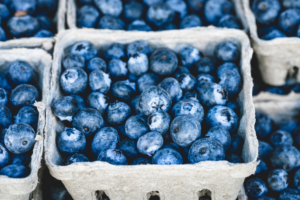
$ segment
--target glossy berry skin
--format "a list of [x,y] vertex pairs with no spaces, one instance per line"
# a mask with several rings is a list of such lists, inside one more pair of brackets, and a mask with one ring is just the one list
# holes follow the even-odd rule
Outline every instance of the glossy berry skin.
[[17,123],[19,124],[14,124],[9,127],[6,132],[4,140],[6,148],[11,152],[15,154],[22,154],[27,152],[32,149],[35,143],[35,139],[36,135],[35,132],[31,126],[27,124]]
[[172,21],[174,17],[174,12],[170,6],[168,4],[164,3],[158,3],[151,6],[150,6],[147,12],[147,20],[152,24],[157,27],[159,27],[167,23]]
[[107,108],[109,103],[109,98],[100,92],[93,92],[91,93],[90,93],[87,99],[87,104],[88,106],[97,110],[103,115]]
[[14,61],[9,67],[9,68],[7,71],[7,76],[10,81],[14,84],[19,85],[19,84],[23,84],[31,82],[33,78],[34,72],[33,68],[26,62],[22,61]]
[[300,166],[300,153],[298,149],[293,146],[289,145],[279,145],[281,146],[276,146],[270,156],[270,160],[272,165],[274,168],[283,169],[289,172],[290,171]]
[[130,31],[152,31],[152,28],[143,20],[137,20],[133,21],[130,25],[129,23],[127,30]]
[[162,147],[163,143],[163,138],[160,133],[156,132],[149,132],[140,137],[137,142],[137,148],[140,153],[147,155],[150,157],[152,156]]
[[297,31],[298,26],[300,22],[300,10],[298,9],[289,9],[282,12],[279,17],[279,26],[284,33],[288,35],[295,35]]
[[76,54],[72,53],[68,53],[64,58],[62,62],[62,65],[64,69],[68,69],[74,67],[76,67],[84,69],[85,67],[85,60],[83,56]]
[[182,115],[177,117],[172,121],[172,122],[170,126],[170,134],[174,142],[180,146],[185,147],[190,146],[195,141],[201,137],[201,125],[198,120],[190,116],[186,115]]
[[128,61],[128,69],[130,73],[136,76],[139,76],[147,72],[149,67],[149,63],[148,58],[146,54],[138,53],[136,53],[131,55]]
[[65,131],[60,134],[57,138],[57,146],[60,152],[64,154],[69,156],[74,154],[83,152],[86,146],[86,138],[84,134],[75,128],[65,128]]
[[169,130],[169,126],[171,121],[171,118],[167,112],[161,111],[157,111],[159,112],[155,112],[149,115],[147,120],[148,124],[149,127],[151,131],[160,132],[158,133],[164,134]]
[[210,74],[214,72],[215,68],[215,66],[214,61],[210,58],[206,57],[203,57],[199,58],[197,62],[196,62],[194,67],[193,68],[193,69],[196,74],[200,74],[202,73],[206,74]]
[[92,108],[85,108],[80,110],[79,110],[73,118],[72,125],[75,128],[81,132],[87,137],[91,137],[92,136],[100,129],[104,126],[104,121],[102,117],[100,112]]
[[230,147],[228,151],[237,155],[241,155],[244,143],[244,139],[239,135],[238,134],[234,134],[232,135],[231,136],[231,143]]
[[198,121],[199,121],[201,124],[204,118],[204,110],[200,103],[198,101],[191,99],[185,99],[187,100],[182,100],[175,104],[172,109],[172,113],[174,117],[176,117],[182,115],[187,115],[193,117]]
[[29,125],[34,128],[38,127],[37,126],[38,120],[38,111],[32,107],[28,106],[24,106],[26,107],[21,108],[18,113],[15,117],[15,123],[24,123]]
[[133,82],[128,81],[130,80],[124,80],[126,81],[121,81],[115,82],[112,86],[111,93],[112,91],[113,96],[119,99],[124,101],[128,101],[134,97],[136,93],[136,84]]
[[159,87],[155,86],[151,87],[146,90],[141,94],[139,102],[139,109],[143,115],[148,116],[153,113],[159,111],[163,111],[168,112],[171,107],[172,103],[171,96],[163,89]]
[[239,60],[240,56],[240,52],[237,45],[232,42],[228,41],[223,41],[225,42],[221,42],[215,47],[214,54],[216,58],[219,62],[236,62]]
[[25,166],[28,166],[30,164],[31,160],[31,155],[27,153],[25,154],[13,154],[11,157],[11,164],[21,164]]
[[288,132],[281,130],[277,130],[279,131],[273,132],[270,136],[270,142],[273,146],[284,145],[291,145],[293,144],[293,140],[292,135]]
[[39,23],[37,19],[28,15],[27,16],[15,17],[10,18],[7,23],[8,30],[10,34],[14,37],[18,38],[25,37],[30,37],[34,35],[39,29]]
[[123,9],[123,5],[121,0],[95,0],[94,2],[95,4],[98,8],[104,15],[108,15],[116,17],[118,17],[121,13]]
[[108,69],[112,78],[112,79],[117,80],[126,78],[128,73],[128,69],[126,67],[126,63],[119,59],[114,59],[110,61],[108,65]]
[[74,163],[85,162],[89,162],[89,160],[85,155],[76,153],[73,155],[68,157],[66,160],[64,164],[67,165],[73,164]]
[[220,78],[225,72],[231,70],[229,71],[234,71],[238,73],[239,73],[239,69],[238,69],[237,65],[231,62],[226,62],[222,64],[217,68],[217,69],[216,73],[218,78]]
[[77,103],[78,109],[86,108],[84,100],[81,96],[77,95],[69,95],[73,98],[74,98]]
[[209,74],[199,74],[197,77],[197,82],[199,83],[204,82],[208,82],[215,83],[216,81],[214,77]]
[[282,191],[288,187],[290,179],[289,181],[288,173],[285,170],[281,169],[274,169],[268,173],[268,180],[267,178],[268,183],[268,187],[272,190],[278,192]]
[[128,165],[127,159],[126,158],[121,150],[117,149],[108,149],[103,151],[99,154],[99,155],[97,159],[98,161],[102,161],[107,162],[114,165]]
[[12,114],[10,110],[5,106],[0,106],[0,129],[8,128],[12,123]]
[[74,98],[70,96],[65,96],[67,97],[62,97],[59,99],[53,101],[51,105],[52,112],[62,121],[66,120],[71,122],[74,116],[78,110],[78,106],[77,102]]
[[28,84],[20,84],[22,85],[18,85],[15,89],[12,90],[10,97],[10,105],[14,108],[20,108],[24,106],[31,106],[37,101],[39,97],[39,93],[37,89],[33,86]]
[[51,31],[42,29],[43,30],[39,30],[35,35],[34,33],[34,37],[39,38],[47,38],[54,37],[53,33]]
[[125,52],[125,48],[123,44],[118,43],[114,43],[112,44],[107,48],[106,48],[104,53],[104,57],[109,60],[116,59],[121,59],[121,60],[125,59],[126,55]]
[[162,49],[158,49],[151,54],[150,61],[150,70],[155,73],[161,76],[164,76],[172,74],[176,69],[178,66],[178,60],[176,54],[172,51],[171,50],[164,48],[160,48]]
[[76,54],[83,56],[86,62],[87,62],[98,55],[98,51],[96,47],[91,43],[87,41],[81,41],[83,42],[78,42],[73,45],[70,52]]
[[115,102],[110,104],[107,110],[107,120],[110,124],[115,125],[119,125],[124,124],[126,120],[131,114],[131,109],[127,104],[123,102],[115,101]]
[[92,91],[96,92],[100,92],[104,94],[106,94],[110,89],[111,84],[111,80],[109,74],[106,73],[101,70],[94,70],[96,71],[92,71],[89,76],[89,85],[92,90]]
[[209,110],[205,119],[205,121],[208,127],[210,128],[216,126],[221,126],[228,130],[231,134],[232,133],[237,129],[239,122],[238,118],[235,112],[231,109],[225,106],[215,106]]
[[85,71],[81,68],[77,68],[73,67],[73,68],[66,69],[62,74],[60,78],[60,84],[64,92],[68,94],[82,94],[85,90],[87,86],[88,77]]
[[259,141],[259,159],[263,160],[267,160],[270,156],[273,150],[273,147],[268,143],[263,141]]
[[208,0],[205,5],[204,9],[204,13],[206,21],[216,26],[221,18],[225,15],[230,14],[231,14],[234,12],[234,8],[231,2],[227,0]]
[[151,164],[151,162],[149,158],[147,158],[141,157],[136,159],[130,164],[133,165],[144,165]]
[[181,98],[183,93],[179,83],[176,79],[171,77],[168,77],[163,80],[163,81],[158,84],[158,86],[162,88],[166,91],[168,92],[171,97],[173,102],[179,101]]
[[134,159],[138,157],[139,155],[139,153],[137,149],[137,142],[136,140],[126,139],[124,140],[123,140],[119,143],[117,148],[121,150],[128,159]]
[[177,79],[179,83],[182,90],[185,91],[193,91],[196,87],[197,80],[196,79],[192,74],[182,74],[180,75],[179,75]]
[[158,76],[152,73],[146,73],[142,75],[138,78],[137,83],[137,87],[139,88],[137,88],[140,93],[144,92],[144,91],[153,86],[157,86],[158,85],[160,80]]
[[125,29],[125,25],[123,21],[118,18],[107,15],[105,15],[99,20],[98,27],[99,29],[103,29],[118,30],[123,30]]
[[188,154],[188,158],[189,162],[193,164],[196,163],[203,161],[215,161],[224,160],[225,158],[225,153],[222,144],[221,144],[215,140],[214,140],[207,138],[202,138],[194,142],[190,149]]
[[165,148],[156,152],[152,159],[152,164],[163,165],[170,165],[179,164],[183,164],[183,160],[181,155],[180,154],[180,153],[173,149],[169,148]]
[[101,151],[108,149],[114,149],[116,148],[118,143],[120,140],[117,130],[111,127],[103,127],[105,128],[101,128],[95,135],[92,142],[91,146],[93,154],[97,157]]
[[4,73],[0,73],[0,87],[10,92],[13,88],[9,82],[8,81],[5,74]]
[[225,88],[228,93],[228,97],[231,99],[237,96],[239,93],[242,87],[242,79],[239,73],[235,71],[229,70],[225,72],[220,76],[220,80],[219,85]]
[[147,121],[143,116],[139,115],[135,115],[130,117],[129,117],[125,124],[125,132],[127,136],[131,139],[137,140],[138,139],[143,135],[150,131],[150,130],[147,124]]
[[268,189],[265,183],[262,179],[258,178],[250,178],[245,182],[245,186],[246,194],[251,197],[260,197],[266,195],[268,193]]
[[85,5],[78,9],[76,17],[77,17],[77,26],[80,28],[84,28],[82,27],[89,28],[96,28],[96,26],[100,16],[100,14],[96,8],[94,6],[90,5]]
[[87,72],[90,73],[93,71],[98,70],[103,70],[101,71],[106,72],[107,68],[107,64],[106,63],[102,58],[96,57],[92,59],[87,63]]
[[242,28],[241,24],[239,20],[236,16],[232,15],[226,15],[222,17],[218,23],[218,27],[225,28],[231,28],[238,29],[242,29]]
[[11,157],[8,151],[5,147],[4,144],[0,143],[0,168],[1,168],[9,164],[10,160],[10,156]]
[[223,145],[224,151],[227,151],[231,144],[231,137],[229,132],[224,128],[219,126],[214,126],[216,127],[212,127],[205,135],[205,136],[215,140],[219,142]]
[[252,4],[252,10],[254,14],[257,21],[261,24],[268,25],[274,22],[278,16],[281,9],[281,6],[279,1],[277,0],[254,0]]
[[288,189],[285,190],[281,192],[279,196],[279,200],[290,200],[299,199],[300,197],[300,190],[288,188]]
[[144,11],[144,7],[143,4],[140,3],[135,1],[130,1],[130,2],[125,4],[123,9],[124,17],[126,21],[134,21],[140,19]]
[[29,169],[24,166],[20,164],[13,164],[9,165],[5,167],[0,170],[0,175],[2,175],[7,176],[11,178],[23,178],[29,175],[30,172]]
[[152,52],[152,48],[144,41],[143,41],[139,40],[141,41],[136,41],[129,44],[128,43],[127,50],[127,56],[129,57],[134,54],[137,53],[145,54],[146,55],[150,55]]
[[192,15],[188,15],[183,18],[180,23],[180,29],[184,29],[189,28],[198,27],[202,26],[202,22],[199,16],[198,16],[194,14],[190,14]]

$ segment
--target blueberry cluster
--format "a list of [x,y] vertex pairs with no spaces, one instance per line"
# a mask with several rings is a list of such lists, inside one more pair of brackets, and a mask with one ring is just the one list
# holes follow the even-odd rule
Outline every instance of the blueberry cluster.
[[258,36],[264,40],[271,40],[276,38],[285,37],[291,37],[293,36],[300,37],[300,1],[296,0],[252,0],[252,10],[256,18],[257,23],[258,27]]
[[211,25],[229,28],[242,29],[242,26],[239,20],[235,15],[235,11],[233,3],[229,0],[128,0],[124,1],[120,0],[78,0],[77,3],[79,7],[77,11],[77,26],[80,27],[105,29],[137,31],[155,31],[164,30],[183,29],[187,28]]
[[259,157],[260,163],[257,167],[255,175],[249,178],[245,183],[245,190],[249,197],[261,200],[293,200],[300,199],[300,128],[298,120],[292,120],[286,121],[280,125],[275,124],[268,114],[258,110],[256,112],[256,119],[255,128],[259,142]]
[[84,41],[75,43],[71,48],[70,53],[66,54],[62,62],[63,71],[60,78],[61,90],[67,95],[54,100],[51,105],[53,113],[66,125],[65,131],[57,135],[57,148],[67,158],[64,164],[97,160],[119,165],[157,164],[162,165],[193,163],[209,160],[215,161],[224,160],[235,163],[243,162],[241,156],[244,140],[237,133],[239,122],[239,107],[235,100],[242,86],[242,81],[237,64],[240,58],[240,53],[237,45],[230,41],[225,41],[216,45],[213,58],[206,57],[195,47],[188,45],[181,49],[178,55],[169,48],[160,48],[154,49],[143,41],[136,41],[125,46],[119,43],[113,43],[104,49],[103,58],[98,57],[98,50],[92,43]]
[[[0,149],[0,175],[4,175],[15,178],[20,178],[28,176],[30,172],[29,166],[31,159],[32,149],[35,143],[35,139],[36,135],[35,131],[37,127],[38,117],[38,111],[32,106],[39,98],[39,92],[35,86],[31,85],[34,81],[34,70],[27,62],[21,61],[16,61],[11,63],[5,74],[0,72]],[[14,116],[14,125],[13,122],[13,114]]]
[[27,37],[39,37],[37,38],[53,37],[56,30],[55,26],[52,19],[56,12],[58,4],[58,0],[0,0],[0,41],[5,41],[8,39]]

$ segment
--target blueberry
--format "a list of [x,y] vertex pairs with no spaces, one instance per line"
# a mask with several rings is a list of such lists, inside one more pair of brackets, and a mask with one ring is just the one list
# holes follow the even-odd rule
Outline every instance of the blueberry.
[[37,126],[38,120],[38,114],[37,110],[32,107],[28,106],[24,106],[26,107],[21,108],[15,117],[15,123],[24,123],[29,125],[34,128],[38,127]]
[[197,80],[196,79],[192,74],[183,74],[179,75],[177,79],[179,83],[182,90],[185,91],[191,91],[195,89],[196,87]]
[[242,157],[236,155],[231,153],[227,153],[225,156],[225,160],[226,160],[231,163],[237,164],[240,163],[244,163],[243,159],[242,158]]
[[0,143],[0,168],[1,168],[7,165],[8,163],[9,165],[10,159],[10,155],[9,153],[3,144]]
[[212,75],[208,74],[199,74],[197,77],[197,82],[199,83],[204,82],[208,82],[215,83],[216,81],[214,77]]
[[268,143],[263,141],[259,141],[259,150],[258,148],[259,155],[259,159],[263,160],[267,160],[270,156],[273,150],[273,147]]
[[133,165],[144,165],[151,164],[150,158],[147,158],[141,157],[136,159],[130,164]]
[[118,149],[119,149],[128,157],[126,158],[134,159],[138,157],[139,155],[139,153],[137,149],[137,142],[134,140],[128,139],[124,139],[126,140],[122,140],[118,145]]
[[225,72],[230,70],[239,73],[239,70],[236,64],[230,62],[226,62],[224,63],[218,67],[216,73],[218,78],[220,78]]
[[294,187],[296,187],[299,191],[300,187],[300,169],[298,169],[294,175],[294,179],[293,183]]
[[289,120],[287,121],[286,121],[282,123],[281,124],[279,128],[281,130],[283,130],[291,133],[295,130],[296,130],[299,125],[297,121],[295,120]]
[[93,71],[98,70],[103,70],[101,71],[106,72],[107,66],[106,62],[101,58],[97,57],[96,57],[92,59],[87,63],[87,72],[90,73]]
[[66,155],[74,155],[72,154],[83,152],[86,146],[86,138],[84,134],[75,128],[65,128],[64,132],[61,133],[57,138],[57,146],[60,152],[61,152]]
[[0,143],[4,144],[4,140],[7,129],[8,128],[6,128],[2,129],[2,131],[0,133]]
[[176,69],[178,66],[178,60],[176,54],[172,51],[166,48],[160,48],[153,52],[150,58],[150,70],[157,74],[161,76],[164,76],[172,74]]
[[255,116],[256,120],[255,125],[255,129],[258,139],[263,139],[267,137],[271,132],[273,128],[273,124],[272,120],[269,115],[258,110],[256,110]]
[[14,108],[20,108],[24,106],[31,106],[37,101],[39,97],[39,93],[37,89],[33,86],[28,84],[20,84],[22,85],[18,85],[15,89],[13,89],[11,94],[10,97],[10,105]]
[[140,153],[150,156],[154,155],[156,151],[157,151],[162,147],[163,143],[163,138],[160,133],[156,132],[148,132],[140,137],[137,142],[137,148]]
[[9,127],[5,134],[5,139],[4,137],[5,145],[9,151],[15,154],[22,154],[27,152],[32,149],[34,144],[35,144],[35,136],[36,136],[35,132],[31,126],[27,124],[17,123],[19,124],[14,124],[10,126]]
[[277,87],[269,87],[265,89],[265,91],[273,94],[281,95],[285,95],[285,93],[281,88]]
[[204,10],[204,14],[207,22],[208,22],[214,25],[217,25],[219,21],[224,15],[231,14],[234,12],[234,8],[232,4],[229,0],[208,0],[205,5]]
[[251,197],[260,197],[266,195],[268,193],[268,189],[265,183],[262,179],[258,178],[250,178],[245,182],[245,186],[246,194]]
[[276,146],[270,156],[270,161],[274,168],[283,169],[287,171],[290,171],[300,166],[300,153],[296,147],[289,145],[279,145],[281,146]]
[[74,155],[68,157],[65,162],[64,165],[69,165],[74,163],[85,162],[89,162],[89,159],[85,156],[82,154],[75,153]]
[[75,128],[81,132],[85,134],[86,137],[88,137],[92,136],[100,129],[104,126],[104,121],[102,117],[100,112],[95,109],[91,108],[85,108],[80,110],[79,110],[73,118],[72,125]]
[[173,149],[169,148],[165,148],[156,152],[152,159],[152,164],[163,165],[170,165],[179,164],[183,164],[183,160],[181,155],[180,154],[180,153]]
[[86,62],[87,62],[93,58],[97,57],[98,53],[98,51],[96,47],[91,43],[87,41],[81,41],[83,42],[78,42],[73,45],[70,52],[76,54],[83,56]]
[[236,114],[232,109],[225,106],[215,106],[209,110],[205,119],[206,123],[209,128],[216,126],[221,126],[228,130],[231,134],[232,133],[237,129],[239,121],[238,122],[238,118]]
[[77,19],[77,26],[80,28],[84,28],[82,27],[89,28],[96,28],[96,26],[100,16],[100,14],[96,8],[94,6],[90,5],[85,5],[78,9],[76,17]]
[[[39,29],[39,23],[37,19],[28,15],[27,16],[13,17],[8,20],[7,25],[9,33],[14,37],[18,38],[23,37],[30,37],[34,35]],[[22,3],[21,4],[22,6]]]
[[266,175],[268,172],[268,167],[266,163],[262,160],[258,161],[260,162],[259,165],[257,165],[255,173],[257,175]]
[[190,14],[192,15],[188,15],[183,18],[180,23],[180,29],[184,29],[189,28],[202,26],[202,22],[199,16],[198,16],[194,14]]
[[291,145],[293,144],[293,140],[292,135],[288,132],[281,130],[280,130],[273,132],[270,136],[270,142],[273,146],[284,145]]
[[43,30],[38,31],[34,36],[34,37],[41,38],[45,38],[54,37],[53,33],[51,31],[42,29]]
[[166,30],[172,30],[179,29],[176,27],[178,26],[173,23],[169,22],[159,28],[159,31]]
[[201,124],[204,118],[204,110],[200,103],[198,101],[191,99],[185,99],[187,100],[182,100],[175,104],[172,109],[172,113],[174,117],[176,117],[182,115],[187,115],[193,117],[198,121],[199,121]]
[[154,5],[155,4],[164,2],[164,0],[143,0],[143,3],[147,5],[148,6]]
[[123,45],[119,43],[114,43],[112,44],[104,50],[106,51],[104,53],[105,58],[109,60],[116,59],[125,59],[126,55],[125,53],[125,49],[124,45]]
[[157,112],[155,112],[149,115],[147,121],[148,121],[148,125],[151,131],[160,132],[158,133],[164,134],[169,130],[169,126],[171,121],[171,118],[167,112],[159,111]]
[[6,5],[2,3],[0,3],[0,18],[3,20],[8,20],[10,16],[11,12],[10,14],[10,11]]
[[82,94],[85,90],[87,86],[88,77],[85,71],[81,68],[77,68],[73,67],[73,68],[66,69],[62,74],[60,78],[60,84],[64,92],[68,94]]
[[167,0],[166,3],[167,4],[171,7],[171,9],[175,11],[175,14],[178,14],[180,18],[183,18],[187,13],[187,6],[184,0]]
[[171,143],[165,143],[161,149],[166,148],[168,148],[176,150],[178,152],[180,152],[181,151],[180,146],[173,142],[169,142]]
[[194,12],[199,13],[199,11],[201,11],[204,7],[207,0],[187,0],[188,6],[189,4],[189,9],[193,11]]
[[137,81],[139,77],[134,75],[130,73],[128,75],[128,80],[132,82],[137,82]]
[[130,31],[152,31],[152,28],[143,20],[137,20],[133,21],[130,25],[129,23],[127,30]]
[[24,11],[30,15],[32,15],[36,10],[37,5],[37,1],[35,0],[10,0],[10,8],[12,12],[16,12],[22,10],[20,11]]
[[257,21],[262,24],[267,25],[271,24],[276,21],[277,16],[278,16],[281,9],[281,6],[279,1],[277,0],[254,0],[252,4],[252,10],[255,16]]
[[203,161],[215,161],[224,160],[225,158],[225,153],[222,144],[221,144],[215,140],[207,138],[202,138],[194,142],[190,149],[188,154],[188,158],[189,162],[193,164],[196,163]]
[[128,69],[130,73],[136,76],[139,76],[147,72],[149,67],[149,63],[147,55],[146,55],[142,53],[135,53],[131,55],[128,61]]
[[7,176],[13,178],[23,178],[29,175],[29,169],[24,166],[20,164],[12,164],[10,165],[9,165],[5,167],[0,170],[0,175],[2,175]]
[[159,111],[163,111],[168,112],[171,107],[172,103],[171,96],[163,89],[159,87],[155,86],[154,86],[152,87],[151,87],[146,90],[141,94],[139,102],[139,108],[142,114],[146,116],[148,116],[153,113]]
[[240,107],[239,109],[239,104],[235,101],[228,101],[226,104],[226,106],[230,108],[237,114],[239,113]]
[[231,137],[229,132],[223,127],[219,126],[215,126],[210,129],[209,130],[205,135],[205,136],[215,140],[221,143],[223,146],[224,151],[227,151],[231,144]]
[[107,162],[114,165],[128,165],[127,159],[124,155],[122,151],[117,149],[108,149],[103,151],[99,154],[99,155],[97,159],[98,161],[102,161]]
[[121,13],[123,9],[123,5],[121,0],[94,0],[95,5],[96,5],[101,12],[105,15],[109,15],[111,16],[118,17]]
[[289,35],[295,35],[297,31],[298,26],[300,22],[300,10],[296,9],[289,9],[282,12],[279,17],[279,26],[283,32]]
[[126,77],[128,73],[128,69],[126,67],[126,63],[119,59],[114,59],[110,61],[108,65],[109,73],[110,71],[110,76],[114,79],[119,79],[126,78]]
[[198,102],[199,102],[198,98],[197,97],[197,92],[195,91],[191,92],[186,92],[182,99],[183,100],[189,100],[187,99],[191,100],[194,100]]
[[58,0],[37,0],[37,9],[42,12],[48,15],[54,14],[57,9],[58,5]]
[[118,143],[120,140],[117,130],[111,127],[103,127],[105,128],[101,128],[98,132],[97,131],[93,139],[91,146],[93,154],[97,157],[100,153],[102,151],[108,149],[114,149],[116,148]]
[[28,166],[30,164],[31,160],[31,156],[27,154],[13,154],[11,157],[11,164],[21,164],[25,166]]
[[195,141],[201,137],[201,125],[198,120],[197,120],[193,117],[186,115],[183,115],[176,117],[172,122],[170,126],[170,134],[174,142],[180,146],[185,147],[189,146]]
[[131,114],[131,109],[127,104],[123,102],[116,101],[112,103],[111,103],[108,108],[107,111],[107,120],[110,124],[115,125],[119,125],[124,124],[126,120]]
[[158,84],[158,86],[162,88],[167,92],[168,92],[174,102],[179,101],[181,99],[182,95],[182,90],[179,83],[176,79],[171,77],[168,77],[163,80],[163,81]]
[[6,41],[7,39],[5,31],[1,28],[3,27],[0,27],[0,41]]
[[0,87],[10,92],[13,88],[9,82],[8,81],[5,74],[4,73],[0,73]]
[[145,54],[146,55],[150,55],[152,52],[152,48],[144,41],[134,41],[136,42],[131,42],[133,43],[128,44],[127,49],[127,56],[129,57],[134,54],[137,53]]
[[218,23],[218,27],[227,28],[242,29],[242,28],[241,24],[239,20],[236,16],[232,15],[226,15],[222,17]]
[[153,86],[154,86],[158,85],[160,80],[158,76],[152,73],[146,73],[144,74],[138,78],[137,83],[138,87],[138,91],[141,93]]
[[241,155],[243,148],[244,140],[241,136],[237,134],[233,134],[232,136],[231,134],[231,143],[230,147],[228,151],[235,154],[240,155]]
[[48,30],[52,32],[54,32],[56,30],[56,26],[51,18],[47,17],[48,16],[40,15],[42,16],[38,16],[36,17],[39,23],[40,27],[40,29]]
[[130,1],[124,5],[124,9],[123,14],[124,12],[124,18],[128,21],[134,21],[140,19],[142,17],[144,10],[144,8],[142,4],[136,1]]
[[136,92],[136,84],[133,82],[128,81],[130,80],[127,80],[123,81],[119,81],[114,83],[112,87],[112,92],[113,96],[124,101],[128,101],[133,98]]
[[279,198],[278,200],[295,200],[300,198],[300,190],[288,188],[288,189],[285,190],[280,193]]
[[207,57],[201,57],[201,59],[200,57],[196,63],[193,64],[195,64],[193,68],[194,68],[194,72],[197,74],[206,73],[204,74],[209,74],[213,73],[215,69],[215,65],[213,60]]
[[109,98],[103,94],[99,92],[93,92],[88,96],[87,100],[87,104],[88,106],[97,110],[103,115],[109,103]]
[[[284,33],[277,29],[275,29],[271,31],[267,34],[262,37],[263,40],[271,40],[276,38],[287,37]],[[299,29],[297,31],[297,36],[299,37],[298,31]]]
[[85,61],[84,57],[78,54],[70,53],[69,53],[63,58],[62,65],[65,68],[63,69],[68,69],[74,67],[76,67],[84,69],[85,67]]
[[98,27],[99,29],[103,29],[118,30],[124,30],[125,26],[124,22],[118,18],[112,16],[106,15],[105,15],[99,20]]
[[190,70],[186,67],[183,67],[181,66],[177,68],[173,74],[173,78],[174,76],[177,80],[178,76],[180,76],[182,74],[190,74]]
[[71,122],[73,117],[78,110],[78,106],[77,102],[74,98],[70,96],[65,96],[67,97],[62,97],[58,99],[53,101],[51,105],[51,108],[54,114],[62,121],[66,120]]
[[274,169],[268,173],[268,180],[267,178],[268,183],[268,187],[272,190],[278,192],[282,191],[287,188],[290,180],[289,179],[288,174],[285,170],[281,169]]
[[111,80],[109,74],[106,73],[101,70],[95,70],[91,72],[89,76],[89,85],[92,90],[92,91],[96,92],[100,92],[104,94],[106,94],[110,89],[111,84]]
[[8,93],[5,89],[1,88],[0,89],[0,106],[6,106],[8,101]]
[[69,95],[73,98],[74,98],[77,103],[78,109],[86,108],[84,100],[81,96],[77,95]]
[[15,84],[22,84],[31,82],[33,78],[34,73],[33,69],[27,62],[21,61],[13,61],[15,62],[11,63],[7,71],[7,76],[10,81]]
[[283,0],[282,3],[283,7],[286,8],[300,8],[300,1],[298,0]]
[[299,148],[300,148],[300,127],[298,128],[293,132],[294,142],[296,147]]
[[232,42],[228,41],[225,41],[220,43],[215,47],[214,54],[218,61],[223,62],[236,62],[238,61],[240,57],[240,53],[237,45]]
[[197,88],[199,95],[200,104],[207,108],[210,108],[216,105],[225,105],[228,99],[228,94],[225,88],[218,84],[209,82],[200,82],[197,87]]
[[228,98],[232,99],[233,98],[237,96],[240,91],[242,87],[242,79],[239,73],[235,71],[231,70],[227,70],[227,71],[223,73],[220,77],[220,80],[219,85],[226,89],[226,90],[228,93]]
[[131,99],[130,103],[132,110],[134,114],[139,114],[140,113],[139,108],[138,102],[139,102],[140,95],[136,96],[135,97]]
[[167,23],[172,21],[174,17],[174,11],[168,4],[164,3],[156,3],[158,4],[151,5],[148,10],[147,13],[147,17],[148,21],[158,27],[159,27]]
[[147,124],[147,121],[143,116],[137,115],[129,117],[125,124],[125,132],[127,136],[131,139],[137,140],[139,138],[143,135],[150,131],[150,130]]

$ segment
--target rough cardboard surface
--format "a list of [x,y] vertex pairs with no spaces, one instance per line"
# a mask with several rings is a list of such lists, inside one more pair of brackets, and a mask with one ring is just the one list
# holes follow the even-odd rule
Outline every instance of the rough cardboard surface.
[[156,33],[130,32],[119,31],[91,30],[86,29],[65,31],[57,36],[57,43],[55,47],[53,64],[52,69],[51,90],[48,101],[48,103],[62,95],[59,84],[60,75],[62,71],[61,64],[62,58],[68,50],[70,46],[79,41],[90,41],[98,48],[101,53],[105,47],[113,42],[117,42],[125,44],[138,40],[145,40],[153,47],[168,47],[177,52],[186,44],[190,44],[201,50],[207,56],[211,56],[214,48],[217,43],[226,40],[230,40],[237,43],[241,49],[241,54],[240,69],[243,79],[243,87],[237,99],[241,109],[241,118],[238,132],[245,140],[245,144],[243,150],[243,158],[246,163],[242,164],[232,164],[225,161],[214,162],[210,161],[202,162],[193,165],[191,164],[166,166],[149,165],[139,166],[116,166],[103,162],[98,161],[94,162],[78,163],[67,166],[62,166],[64,159],[60,154],[56,146],[56,135],[63,131],[64,125],[53,114],[50,107],[47,107],[46,116],[47,114],[45,149],[45,160],[52,176],[62,181],[72,196],[76,200],[96,200],[95,191],[99,190],[104,192],[109,196],[111,200],[130,200],[134,199],[147,200],[147,193],[158,190],[161,200],[180,200],[185,199],[198,200],[200,190],[207,189],[211,191],[213,200],[233,200],[237,197],[244,180],[244,178],[254,173],[257,164],[258,148],[258,143],[254,129],[255,118],[254,113],[254,106],[252,102],[252,89],[253,85],[250,73],[250,60],[252,56],[252,50],[248,39],[244,32],[236,30],[223,30],[212,28],[197,28],[178,31],[168,31]]
[[[29,38],[23,38],[10,40],[3,42],[0,41],[0,49],[25,48],[41,48],[47,51],[49,51],[53,49],[55,40],[54,38],[39,38],[31,37]],[[63,30],[65,30],[66,6],[66,1],[68,0],[59,0],[58,9],[56,15],[55,20],[57,24],[57,31],[59,32]]]
[[51,56],[44,51],[40,49],[14,49],[10,50],[0,50],[0,72],[6,72],[8,65],[14,61],[19,60],[28,62],[33,68],[35,72],[36,78],[35,76],[36,85],[38,85],[40,94],[42,97],[41,102],[36,102],[35,105],[39,112],[39,117],[37,129],[37,140],[34,146],[33,153],[31,157],[31,165],[30,163],[31,172],[29,176],[24,178],[10,178],[6,176],[0,176],[0,200],[28,200],[31,192],[34,190],[38,182],[38,171],[40,167],[43,153],[43,140],[45,124],[45,120],[46,114],[45,114],[47,102],[47,94],[49,93],[50,75],[50,70],[52,62]]
[[282,95],[274,94],[267,92],[263,91],[258,94],[258,95],[253,97],[253,101],[255,102],[266,101],[278,101],[293,100],[300,99],[300,93],[291,92],[287,95]]
[[[250,33],[252,45],[257,56],[260,70],[265,83],[276,86],[285,85],[285,80],[288,74],[292,74],[295,72],[294,67],[300,67],[300,59],[298,51],[300,47],[300,39],[295,37],[277,38],[273,40],[267,41],[263,40],[258,37],[257,32],[256,20],[254,15],[251,9],[250,0],[242,0],[246,18],[249,26]],[[297,79],[300,83],[300,73],[297,73]]]

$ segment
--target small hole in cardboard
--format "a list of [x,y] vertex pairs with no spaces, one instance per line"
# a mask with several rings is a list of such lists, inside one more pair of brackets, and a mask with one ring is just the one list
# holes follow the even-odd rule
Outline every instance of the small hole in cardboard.
[[212,195],[211,191],[207,189],[204,189],[198,192],[199,200],[211,200],[211,195]]
[[110,200],[110,198],[106,195],[104,191],[101,191],[99,190],[95,192],[96,200]]
[[147,195],[147,199],[150,200],[160,200],[160,196],[159,191],[151,191],[153,192],[149,192]]

